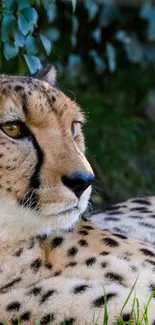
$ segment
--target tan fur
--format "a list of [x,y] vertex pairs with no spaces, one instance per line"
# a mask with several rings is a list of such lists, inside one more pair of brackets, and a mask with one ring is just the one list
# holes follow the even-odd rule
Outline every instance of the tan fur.
[[[0,125],[5,122],[19,119],[29,127],[44,154],[44,160],[40,170],[40,184],[36,191],[39,198],[39,210],[31,208],[31,196],[29,208],[18,203],[25,197],[38,160],[36,148],[30,139],[15,140],[9,137],[0,130],[0,273],[0,320],[12,325],[18,324],[18,319],[23,324],[34,325],[38,319],[43,324],[66,325],[103,324],[104,302],[104,296],[106,291],[109,316],[109,325],[113,325],[121,312],[122,307],[135,281],[137,281],[129,302],[123,311],[122,316],[127,318],[130,313],[135,293],[139,301],[141,311],[155,285],[155,277],[154,273],[155,261],[155,247],[140,240],[120,236],[118,232],[114,234],[106,230],[99,229],[89,221],[80,221],[80,217],[87,207],[91,189],[87,188],[79,200],[72,191],[62,184],[61,177],[66,174],[70,175],[78,170],[85,172],[92,172],[91,168],[84,155],[84,140],[80,124],[78,134],[75,139],[71,132],[72,121],[83,120],[83,114],[77,105],[58,90],[41,81],[26,77],[14,77],[2,76],[0,82]],[[155,325],[154,297],[149,305],[149,325]],[[140,204],[134,202],[132,207],[139,208]],[[155,206],[152,202],[151,210],[155,210]],[[121,213],[126,219],[126,211]]]

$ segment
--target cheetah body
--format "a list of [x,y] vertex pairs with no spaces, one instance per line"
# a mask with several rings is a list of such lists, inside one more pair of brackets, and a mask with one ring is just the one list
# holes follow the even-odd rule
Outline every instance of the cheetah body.
[[[125,321],[129,319],[135,293],[142,310],[155,287],[155,249],[153,240],[148,240],[153,237],[155,207],[153,198],[147,198],[143,203],[144,213],[138,209],[143,205],[137,201],[123,204],[122,209],[117,207],[102,215],[92,217],[93,221],[82,221],[80,217],[87,207],[90,194],[89,186],[79,198],[61,182],[62,175],[81,169],[85,172],[91,172],[91,168],[84,155],[84,142],[80,125],[74,140],[71,135],[70,128],[71,122],[84,117],[75,103],[71,101],[61,92],[44,81],[25,77],[12,77],[2,76],[0,82],[1,103],[0,122],[0,264],[0,321],[8,324],[15,325],[19,322],[24,325],[33,325],[38,321],[42,324],[65,325],[103,324],[104,310],[106,299],[110,325],[114,324],[120,313]],[[124,206],[130,210],[130,205],[137,209],[137,214],[142,217],[141,222],[146,222],[147,215],[152,228],[145,227],[145,237],[141,236],[138,218],[131,218],[131,223],[137,229],[135,239],[133,232],[121,230],[117,231],[117,220],[105,221],[109,216],[114,218],[115,212],[119,210],[123,223],[126,219],[126,212]],[[1,131],[6,121],[15,121],[20,119],[31,131],[31,137],[25,137],[19,141],[9,137]],[[148,307],[149,325],[155,325],[154,297]],[[123,305],[133,286],[135,286],[127,305],[122,309]],[[127,213],[127,224],[130,216],[134,211]],[[93,222],[98,223],[104,217],[98,228]]]

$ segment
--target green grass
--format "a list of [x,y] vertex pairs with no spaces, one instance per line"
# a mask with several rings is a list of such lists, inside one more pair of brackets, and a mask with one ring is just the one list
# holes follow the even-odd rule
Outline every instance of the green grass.
[[[154,296],[155,298],[155,291],[153,292],[152,293],[146,302],[142,311],[140,308],[139,300],[135,297],[134,297],[131,310],[129,319],[127,321],[123,320],[123,312],[128,303],[135,286],[136,282],[135,283],[130,292],[122,307],[121,312],[116,321],[115,325],[151,325],[149,324],[148,315],[148,308],[151,301]],[[104,306],[103,319],[103,325],[109,325],[108,318],[108,311],[107,304],[106,302]],[[92,325],[98,325],[97,319]],[[105,297],[105,301],[107,301],[106,299]],[[90,324],[85,324],[88,325]]]

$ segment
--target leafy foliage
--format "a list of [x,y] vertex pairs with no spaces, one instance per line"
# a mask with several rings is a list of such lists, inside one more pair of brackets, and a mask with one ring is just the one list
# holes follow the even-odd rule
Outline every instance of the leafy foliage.
[[[65,13],[63,17],[64,22],[68,27],[64,30],[69,42],[69,46],[64,49],[65,53],[72,66],[76,65],[76,59],[73,61],[73,54],[79,57],[81,70],[85,70],[85,76],[88,70],[83,67],[87,55],[87,65],[89,70],[89,64],[93,65],[96,73],[100,74],[107,70],[114,72],[119,64],[119,56],[123,54],[128,61],[139,64],[144,67],[151,63],[155,64],[155,47],[154,43],[155,39],[155,7],[149,3],[144,3],[140,8],[128,9],[117,6],[111,2],[105,4],[101,1],[85,0],[77,5],[76,0],[55,2],[52,0],[21,0],[17,1],[9,0],[2,0],[1,11],[1,46],[3,49],[3,54],[6,60],[10,60],[18,55],[26,61],[31,72],[35,72],[39,67],[38,60],[42,57],[42,61],[46,61],[46,55],[52,55],[53,41],[61,41],[60,28],[58,21],[59,13],[61,18],[60,10]],[[87,28],[82,31],[84,21],[87,21]],[[79,42],[87,40],[81,49]],[[33,71],[32,66],[27,63],[33,59]],[[82,41],[80,39],[82,32]]]
[[[36,33],[37,33],[38,24],[38,15],[37,10],[32,6],[38,5],[38,7],[41,6],[42,1],[35,1],[21,0],[17,1],[9,0],[3,0],[2,3],[1,31],[1,38],[3,50],[3,54],[6,60],[9,60],[19,55],[25,60],[29,69],[31,73],[35,73],[41,66],[40,60],[38,56],[36,56],[39,48],[39,42],[42,43],[47,55],[51,54],[51,43],[49,39],[43,33],[38,33],[38,38]],[[44,8],[48,8],[49,2],[44,0]]]

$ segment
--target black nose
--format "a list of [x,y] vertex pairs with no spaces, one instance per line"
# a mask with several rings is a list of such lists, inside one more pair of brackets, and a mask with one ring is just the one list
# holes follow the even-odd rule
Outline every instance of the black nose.
[[94,180],[94,175],[95,174],[91,173],[75,172],[75,173],[69,176],[63,176],[62,179],[63,184],[73,191],[78,198],[79,198],[86,189],[87,187],[91,185],[93,178]]

